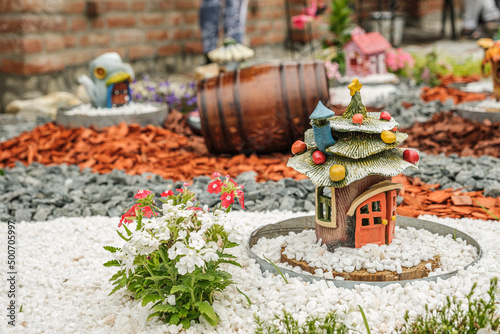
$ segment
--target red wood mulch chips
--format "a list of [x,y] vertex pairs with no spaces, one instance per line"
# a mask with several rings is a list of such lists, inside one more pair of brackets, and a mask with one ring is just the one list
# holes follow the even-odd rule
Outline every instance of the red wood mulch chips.
[[158,174],[167,179],[180,180],[189,180],[196,176],[211,175],[214,171],[235,176],[243,172],[252,170],[258,173],[257,181],[276,180],[286,177],[301,179],[306,177],[286,166],[287,154],[276,154],[265,156],[252,155],[248,157],[242,154],[230,157],[209,156],[201,137],[193,136],[189,138],[160,127],[150,126],[142,128],[137,125],[128,125],[124,123],[98,131],[86,128],[66,129],[53,123],[47,123],[8,141],[0,143],[0,167],[13,166],[17,160],[27,165],[33,162],[39,162],[46,165],[61,164],[75,164],[83,168],[90,167],[94,172],[108,173],[115,169],[121,169],[132,175],[148,172]]

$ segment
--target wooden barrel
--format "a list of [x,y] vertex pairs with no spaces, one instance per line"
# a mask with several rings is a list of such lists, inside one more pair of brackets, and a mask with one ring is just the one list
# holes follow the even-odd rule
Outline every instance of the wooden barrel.
[[202,80],[198,84],[198,103],[203,135],[210,153],[263,153],[289,150],[294,141],[303,138],[305,130],[309,128],[309,117],[320,100],[324,105],[329,102],[329,88],[323,61],[302,61],[258,65],[230,72],[222,73],[217,77]]

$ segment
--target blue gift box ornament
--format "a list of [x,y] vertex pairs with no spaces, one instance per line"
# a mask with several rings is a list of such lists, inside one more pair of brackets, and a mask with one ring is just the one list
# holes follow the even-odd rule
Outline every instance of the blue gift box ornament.
[[310,122],[312,126],[315,140],[317,146],[320,151],[326,154],[330,155],[332,153],[326,152],[326,148],[330,147],[336,143],[336,140],[332,136],[330,125],[328,118],[335,116],[334,112],[323,105],[321,101],[319,101],[318,105],[310,116],[311,122]]

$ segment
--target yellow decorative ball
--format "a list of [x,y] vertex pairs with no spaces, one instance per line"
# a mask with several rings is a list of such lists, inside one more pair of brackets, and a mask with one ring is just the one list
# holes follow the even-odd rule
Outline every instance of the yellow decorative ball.
[[386,130],[381,133],[381,138],[385,143],[390,144],[394,143],[396,140],[396,136],[393,132],[389,131]]
[[344,166],[340,165],[334,165],[329,169],[330,177],[333,181],[340,181],[344,179],[345,177],[345,170]]

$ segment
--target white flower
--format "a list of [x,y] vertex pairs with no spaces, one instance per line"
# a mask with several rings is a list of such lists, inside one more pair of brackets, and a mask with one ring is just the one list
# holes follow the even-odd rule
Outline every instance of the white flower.
[[203,235],[198,232],[196,233],[192,233],[190,234],[189,243],[189,247],[194,249],[197,250],[201,250],[206,244],[205,240],[203,239]]
[[187,249],[187,254],[181,257],[175,266],[178,270],[179,274],[184,275],[184,274],[193,272],[196,268],[196,266],[201,267],[205,264],[202,258],[195,250],[191,249]]
[[169,259],[174,260],[177,256],[182,255],[184,255],[188,253],[188,250],[185,244],[181,242],[177,241],[173,246],[168,249],[168,255]]
[[167,303],[173,306],[175,306],[176,302],[176,298],[175,295],[171,295],[167,296]]
[[202,259],[206,262],[212,261],[216,261],[220,258],[219,257],[214,249],[208,248],[206,248],[200,251],[200,252]]
[[135,257],[134,255],[131,255],[123,251],[118,251],[112,254],[113,258],[121,262],[122,267],[124,266],[128,272],[129,269],[130,270],[134,270],[136,266],[133,264]]
[[187,233],[186,230],[180,230],[178,234],[178,240],[183,240],[187,237]]

